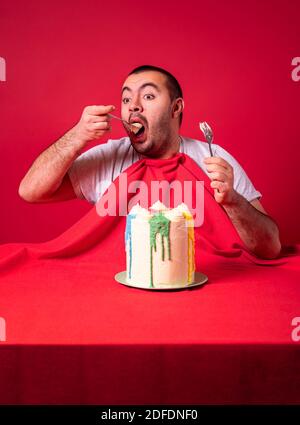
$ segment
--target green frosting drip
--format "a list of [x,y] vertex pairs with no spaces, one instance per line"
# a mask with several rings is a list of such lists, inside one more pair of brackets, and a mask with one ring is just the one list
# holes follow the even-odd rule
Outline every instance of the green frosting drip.
[[170,220],[166,217],[160,212],[150,218],[149,222],[150,226],[150,287],[153,287],[153,248],[156,253],[156,236],[159,232],[161,236],[161,243],[162,261],[166,260],[165,259],[165,255],[164,238],[167,239],[168,259],[171,260],[170,243]]

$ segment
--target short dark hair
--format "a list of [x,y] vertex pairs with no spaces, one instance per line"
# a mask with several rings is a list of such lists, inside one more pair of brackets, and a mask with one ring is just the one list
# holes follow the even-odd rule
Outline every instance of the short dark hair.
[[[183,94],[182,89],[178,81],[177,80],[171,73],[164,69],[156,66],[150,65],[143,65],[133,69],[128,75],[137,74],[146,71],[155,71],[159,72],[163,74],[167,77],[167,81],[166,84],[170,95],[171,101],[175,100],[176,98],[181,97],[183,98]],[[179,125],[181,125],[183,117],[182,111],[179,117]]]

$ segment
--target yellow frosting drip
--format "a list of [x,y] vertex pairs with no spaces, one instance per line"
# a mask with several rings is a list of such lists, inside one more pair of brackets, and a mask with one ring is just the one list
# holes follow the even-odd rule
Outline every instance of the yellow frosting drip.
[[[192,283],[193,272],[195,271],[195,263],[194,258],[195,254],[194,241],[194,226],[192,225],[188,225],[188,283]],[[183,211],[184,218],[188,221],[193,221],[193,219],[192,215],[188,212]]]

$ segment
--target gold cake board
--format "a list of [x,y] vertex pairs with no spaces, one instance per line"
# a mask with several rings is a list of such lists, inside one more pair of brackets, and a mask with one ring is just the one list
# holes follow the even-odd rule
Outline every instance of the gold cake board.
[[190,284],[183,286],[180,284],[176,285],[172,285],[172,287],[166,287],[162,288],[156,287],[147,287],[135,284],[131,284],[126,281],[126,271],[118,272],[115,276],[115,280],[120,283],[127,286],[135,288],[150,290],[166,291],[175,290],[183,290],[192,288],[203,285],[204,284],[208,281],[208,277],[204,274],[200,272],[195,272],[194,276],[195,276],[194,282]]

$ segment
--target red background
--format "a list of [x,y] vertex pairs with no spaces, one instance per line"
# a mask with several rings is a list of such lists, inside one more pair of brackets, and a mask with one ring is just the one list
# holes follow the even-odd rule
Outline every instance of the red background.
[[[300,206],[297,202],[299,194],[299,104],[300,84],[291,80],[292,58],[300,56],[299,1],[185,1],[177,4],[172,1],[153,0],[147,3],[125,0],[112,2],[80,0],[75,2],[59,1],[0,2],[0,56],[5,58],[7,66],[7,82],[0,82],[0,138],[1,156],[0,179],[2,192],[0,214],[1,225],[0,243],[23,241],[44,241],[55,237],[75,222],[92,207],[86,201],[75,200],[54,204],[35,205],[24,202],[18,196],[18,184],[37,155],[55,141],[77,122],[85,105],[114,103],[120,112],[120,88],[124,78],[133,67],[146,63],[165,67],[177,77],[183,88],[186,107],[181,134],[202,139],[198,126],[198,121],[207,120],[215,131],[215,141],[229,151],[244,167],[257,189],[263,193],[262,204],[279,223],[283,241],[294,242],[300,239]],[[111,138],[123,136],[122,126],[115,122]],[[107,139],[90,143],[89,148]]]

